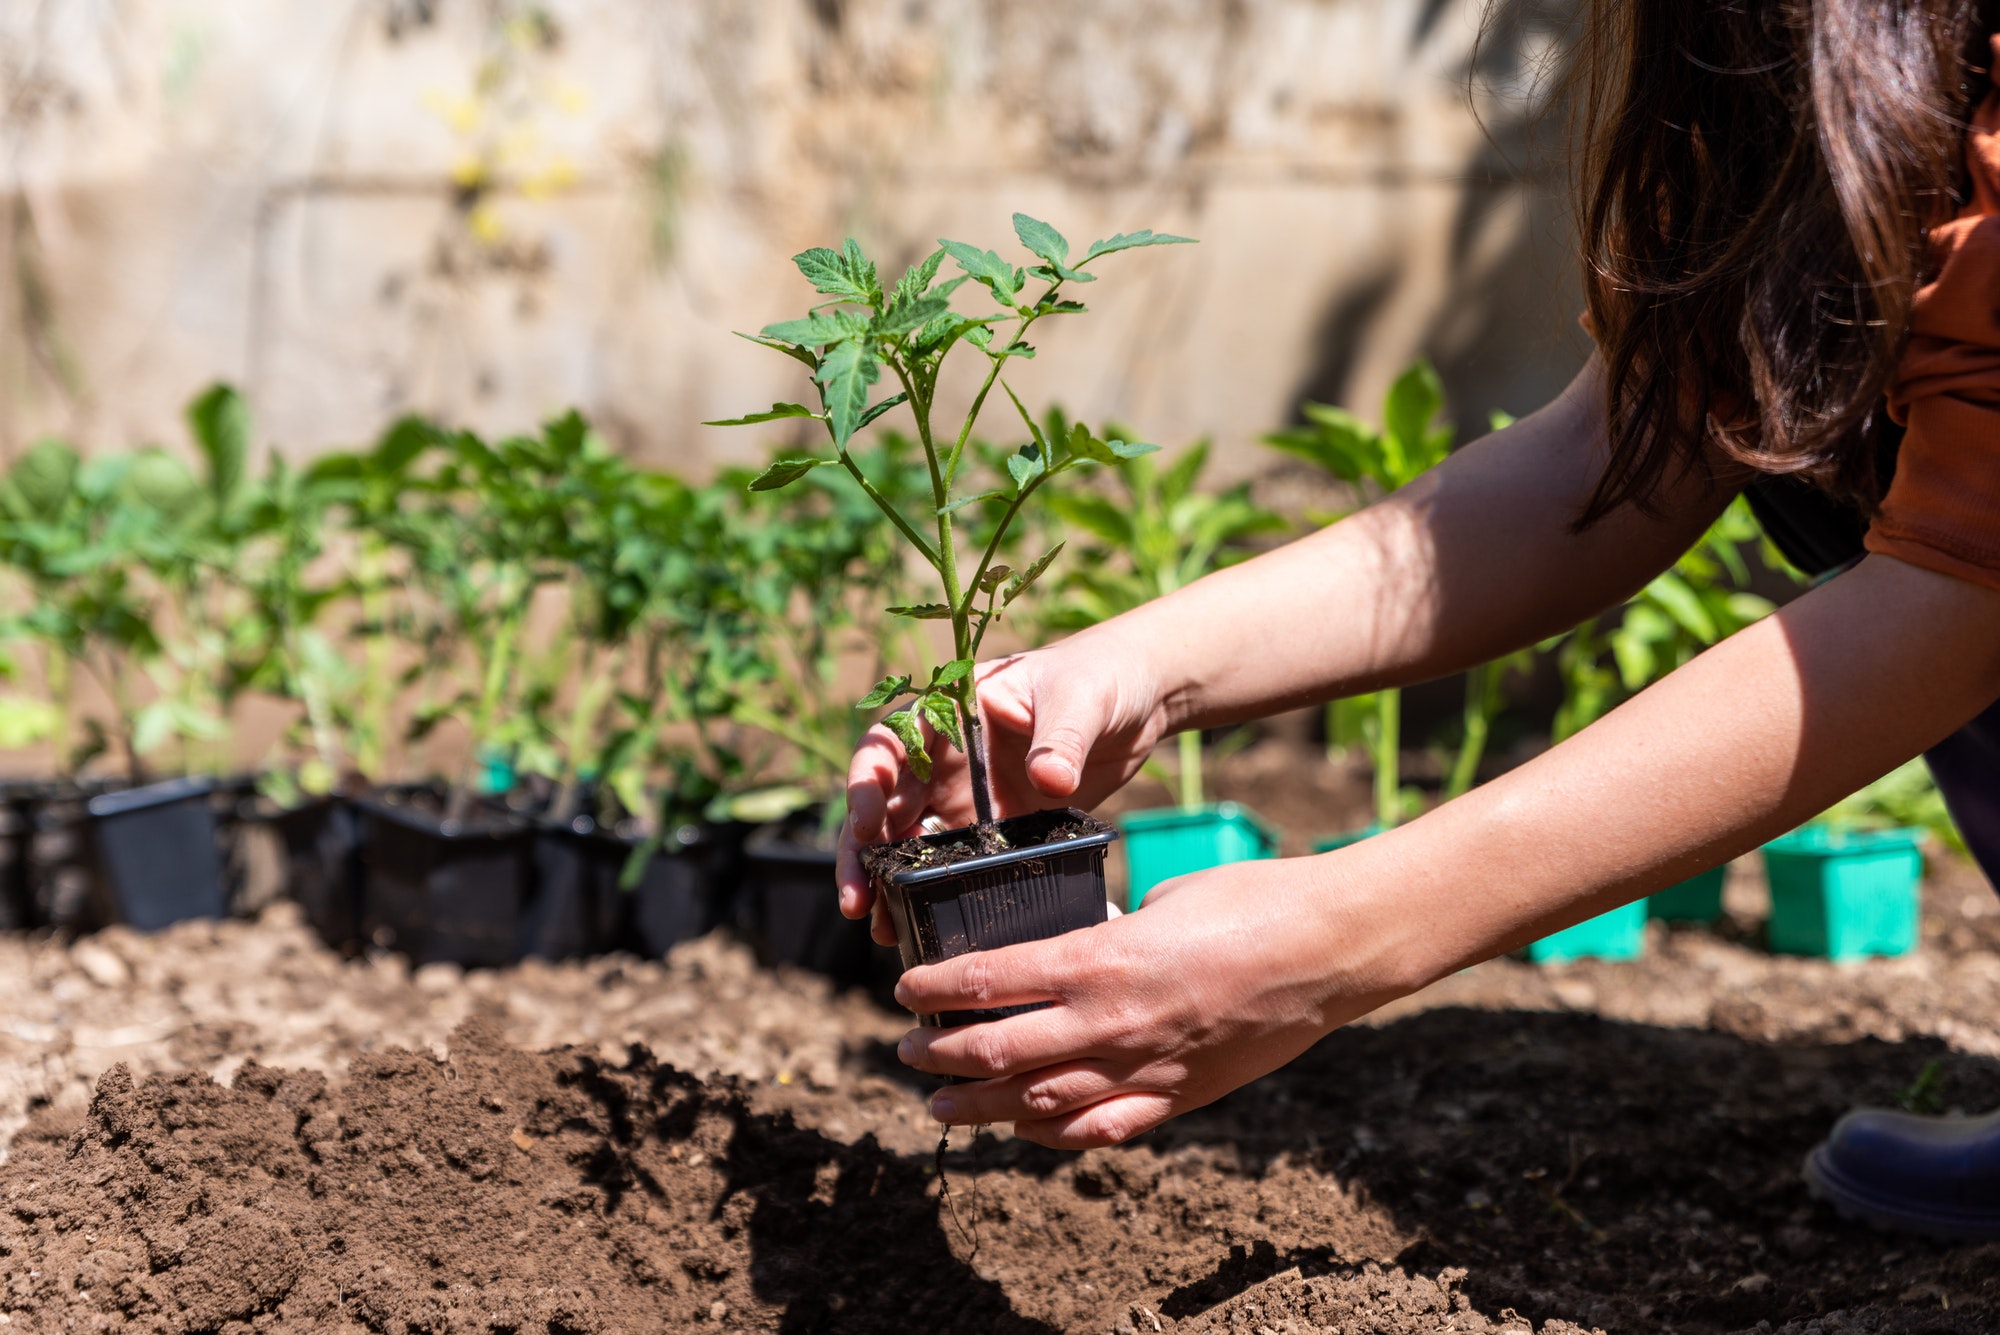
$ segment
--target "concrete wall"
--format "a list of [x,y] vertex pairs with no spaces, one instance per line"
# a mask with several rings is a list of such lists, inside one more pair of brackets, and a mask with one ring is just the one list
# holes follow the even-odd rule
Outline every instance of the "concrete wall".
[[1533,408],[1563,384],[1584,356],[1561,211],[1520,132],[1563,19],[1562,1],[1509,0],[1480,48],[1476,0],[116,0],[5,0],[0,18],[0,452],[54,431],[94,445],[180,439],[179,407],[204,381],[227,377],[250,390],[268,435],[294,453],[358,440],[410,408],[505,431],[575,402],[636,457],[693,468],[758,455],[774,438],[695,425],[804,391],[789,362],[728,335],[802,313],[810,297],[785,257],[851,232],[894,269],[945,235],[999,246],[1021,208],[1081,239],[1146,225],[1200,237],[1200,247],[1117,256],[1089,293],[1095,313],[1050,332],[1020,385],[1090,417],[1113,416],[1164,442],[1212,434],[1233,473],[1260,462],[1253,442],[1308,394],[1368,408],[1407,358],[1424,350],[1444,368],[1460,421]]

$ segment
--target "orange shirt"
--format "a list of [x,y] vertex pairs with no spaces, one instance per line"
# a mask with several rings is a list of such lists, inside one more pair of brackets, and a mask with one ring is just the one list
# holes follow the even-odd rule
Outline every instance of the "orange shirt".
[[[1936,229],[1930,238],[1937,276],[1916,294],[1909,342],[1888,393],[1891,416],[1908,427],[1891,484],[1865,540],[1867,550],[2000,590],[2000,87],[1982,101],[1967,136],[1968,201],[1954,220]],[[2000,69],[2000,35],[1993,38],[1996,66]]]

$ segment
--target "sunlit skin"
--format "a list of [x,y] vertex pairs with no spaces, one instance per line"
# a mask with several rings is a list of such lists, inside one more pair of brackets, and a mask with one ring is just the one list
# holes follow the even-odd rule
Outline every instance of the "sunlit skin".
[[[1934,744],[2000,697],[2000,592],[1875,555],[1690,663],[1537,759],[1391,832],[1325,855],[1227,865],[1157,886],[1142,911],[1063,937],[967,955],[905,973],[897,997],[918,1014],[1047,1000],[1053,1007],[959,1030],[912,1029],[899,1051],[918,1070],[970,1078],[933,1096],[931,1113],[946,1124],[1012,1124],[1020,1137],[1073,1150],[1122,1142],[1279,1067],[1338,1026],[1445,976],[1752,850]],[[1089,808],[1128,781],[1160,739],[1185,729],[1224,726],[1329,698],[1429,680],[1528,645],[1621,603],[1695,541],[1745,481],[1741,472],[1683,476],[1664,491],[1657,516],[1623,510],[1579,535],[1571,527],[1603,460],[1605,408],[1595,363],[1545,410],[1460,451],[1415,484],[1323,531],[1052,646],[981,667],[980,690],[1000,814],[1070,803]],[[842,912],[860,918],[875,906],[856,854],[859,845],[909,834],[929,814],[956,828],[972,818],[963,756],[943,754],[928,786],[908,774],[896,739],[877,729],[853,757],[839,875]],[[894,940],[885,914],[875,913],[876,939]]]

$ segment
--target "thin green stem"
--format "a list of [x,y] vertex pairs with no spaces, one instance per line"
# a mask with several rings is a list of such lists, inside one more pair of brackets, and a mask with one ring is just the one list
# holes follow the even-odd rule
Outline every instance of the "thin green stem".
[[1179,764],[1178,773],[1179,801],[1183,810],[1192,811],[1204,804],[1202,764],[1202,739],[1199,730],[1191,729],[1180,733],[1177,739]]
[[872,483],[853,460],[845,448],[838,450],[840,461],[864,492],[907,540],[911,542],[935,570],[941,568],[939,553]]
[[1464,735],[1445,789],[1446,800],[1462,796],[1473,785],[1488,738],[1493,710],[1491,682],[1497,675],[1493,664],[1483,664],[1469,670],[1467,674],[1463,719]]
[[1375,769],[1374,782],[1378,824],[1385,829],[1399,825],[1401,817],[1400,782],[1400,690],[1386,689],[1377,693],[1374,750]]

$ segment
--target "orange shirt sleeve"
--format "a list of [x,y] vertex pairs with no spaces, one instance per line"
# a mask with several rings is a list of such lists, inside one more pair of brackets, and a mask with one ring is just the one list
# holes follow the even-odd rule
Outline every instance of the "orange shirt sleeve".
[[[1890,414],[1907,428],[1891,486],[1866,537],[1867,550],[2000,590],[2000,91],[1981,104],[1967,138],[1967,165],[1971,197],[1957,218],[1932,233],[1935,278],[1916,294],[1910,340],[1889,391]],[[2000,38],[1995,38],[1996,62],[2000,62]]]

